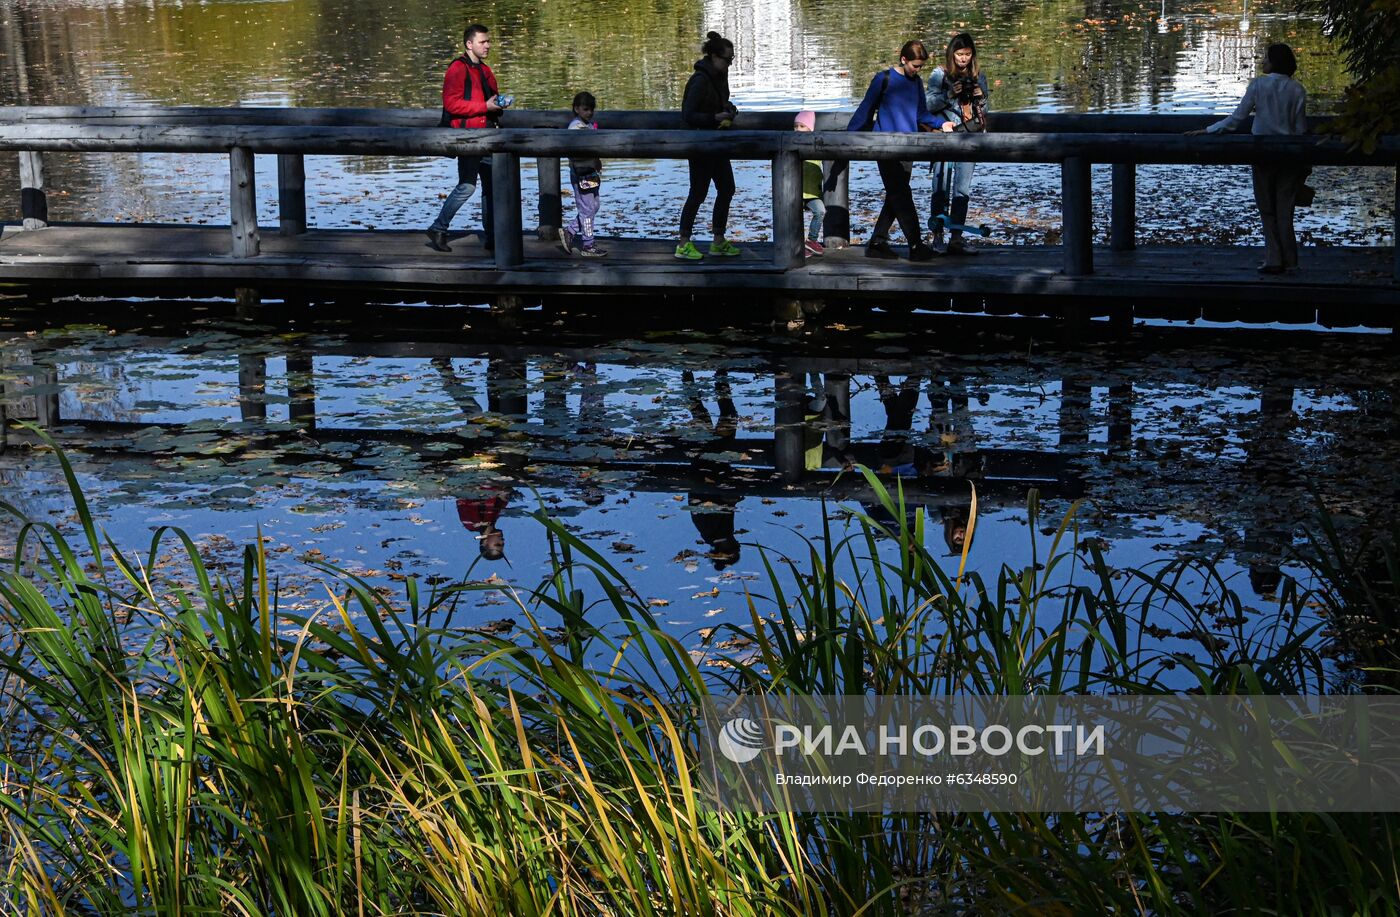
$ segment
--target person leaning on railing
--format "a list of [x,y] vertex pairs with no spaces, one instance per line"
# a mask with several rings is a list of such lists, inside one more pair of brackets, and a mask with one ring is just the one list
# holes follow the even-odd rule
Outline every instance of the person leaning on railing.
[[[1306,91],[1294,77],[1297,69],[1296,57],[1289,45],[1277,43],[1269,46],[1261,63],[1262,76],[1251,81],[1242,100],[1230,116],[1203,129],[1188,131],[1188,135],[1237,131],[1253,112],[1252,135],[1298,135],[1306,133]],[[1293,213],[1299,192],[1310,171],[1309,167],[1286,163],[1266,163],[1252,165],[1254,195],[1261,217],[1266,249],[1265,260],[1258,268],[1262,274],[1277,274],[1298,269],[1298,255]]]
[[[909,132],[940,130],[946,119],[929,111],[919,73],[929,56],[922,41],[910,40],[901,48],[899,66],[886,68],[874,76],[861,103],[848,124],[847,131]],[[895,259],[899,257],[890,246],[888,234],[896,218],[909,244],[909,261],[926,261],[941,253],[923,244],[917,210],[910,185],[912,161],[879,160],[877,165],[885,190],[885,199],[866,249],[866,257]]]

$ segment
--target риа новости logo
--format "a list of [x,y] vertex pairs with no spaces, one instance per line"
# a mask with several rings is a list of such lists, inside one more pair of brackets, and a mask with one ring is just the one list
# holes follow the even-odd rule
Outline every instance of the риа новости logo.
[[729,721],[722,727],[718,735],[717,744],[722,754],[731,761],[737,764],[745,764],[756,758],[762,751],[766,743],[762,726],[753,720],[746,718],[737,718]]

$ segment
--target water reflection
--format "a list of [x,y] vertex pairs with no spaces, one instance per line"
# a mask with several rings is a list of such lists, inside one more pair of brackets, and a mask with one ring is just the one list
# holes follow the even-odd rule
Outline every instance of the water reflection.
[[[1259,598],[1276,591],[1297,526],[1311,516],[1310,488],[1341,514],[1376,511],[1395,475],[1394,365],[1372,344],[1317,339],[1282,351],[1163,343],[1147,334],[1128,345],[1083,345],[1070,351],[978,336],[903,338],[908,350],[875,332],[832,332],[815,348],[732,332],[723,341],[676,334],[541,346],[533,329],[480,336],[446,329],[353,335],[299,332],[244,336],[205,322],[179,337],[77,328],[18,336],[0,344],[9,416],[42,418],[70,451],[109,528],[138,544],[150,527],[168,521],[235,538],[254,521],[286,544],[309,545],[370,575],[457,575],[477,558],[510,557],[513,576],[532,582],[549,550],[528,514],[543,505],[615,556],[648,595],[701,594],[760,574],[763,561],[750,546],[796,551],[820,521],[821,499],[841,511],[878,513],[871,489],[851,467],[868,466],[905,497],[952,556],[963,551],[974,484],[980,509],[970,567],[986,570],[1027,557],[1026,492],[1041,492],[1050,521],[1082,496],[1081,534],[1099,537],[1116,563],[1141,564],[1189,550],[1220,554]],[[13,431],[0,467],[8,495],[33,512],[63,514],[62,486],[45,455],[21,447],[31,437]],[[677,627],[706,621],[676,611]]]

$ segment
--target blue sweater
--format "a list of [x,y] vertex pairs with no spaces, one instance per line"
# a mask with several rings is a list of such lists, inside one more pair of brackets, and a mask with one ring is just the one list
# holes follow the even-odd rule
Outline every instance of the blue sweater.
[[[897,68],[892,67],[887,71],[875,75],[861,103],[848,124],[848,131],[862,131],[874,112],[879,114],[872,130],[886,132],[918,132],[920,123],[936,130],[946,119],[928,112],[923,83],[919,77],[907,77]],[[888,85],[885,77],[888,72]]]

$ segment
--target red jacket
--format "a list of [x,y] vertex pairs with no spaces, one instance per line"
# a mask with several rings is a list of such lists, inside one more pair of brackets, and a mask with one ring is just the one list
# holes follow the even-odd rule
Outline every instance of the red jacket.
[[[479,128],[488,127],[486,101],[498,94],[497,84],[493,72],[485,63],[469,64],[464,56],[452,61],[445,75],[443,90],[443,107],[451,116],[450,125],[454,127]],[[470,92],[464,91],[470,79]]]

